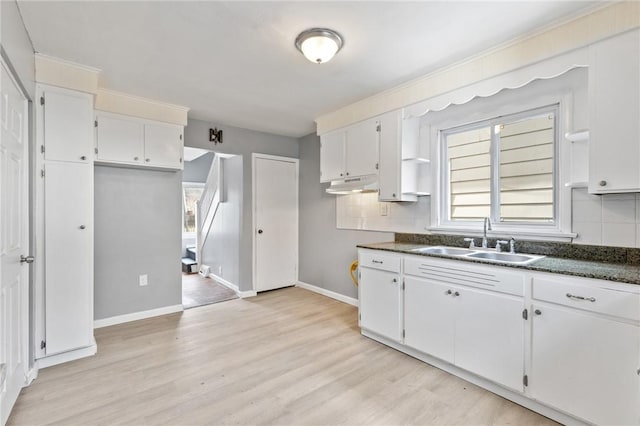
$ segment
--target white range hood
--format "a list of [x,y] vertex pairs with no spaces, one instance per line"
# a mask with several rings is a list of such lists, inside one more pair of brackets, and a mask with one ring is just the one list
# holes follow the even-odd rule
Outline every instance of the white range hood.
[[343,180],[334,180],[326,190],[326,192],[330,194],[341,195],[366,192],[378,192],[379,188],[378,179],[378,175],[366,175],[366,176],[347,178]]

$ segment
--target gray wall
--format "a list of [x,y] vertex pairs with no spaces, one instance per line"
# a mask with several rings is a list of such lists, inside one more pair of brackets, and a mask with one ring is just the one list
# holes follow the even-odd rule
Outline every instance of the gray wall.
[[357,259],[356,244],[393,241],[394,233],[347,230],[336,229],[336,195],[325,194],[326,184],[320,184],[320,138],[313,133],[299,140],[300,158],[300,206],[299,229],[299,280],[346,296],[357,298],[357,289],[353,284],[349,275],[349,267],[352,261]]
[[198,182],[205,183],[215,154],[211,152],[190,161],[186,161],[184,164],[184,168],[182,178],[182,182]]
[[[180,263],[181,231],[181,173],[96,166],[95,171],[95,217],[94,318],[98,319],[169,306],[181,304],[181,267]],[[139,274],[148,274],[148,286],[138,286]]]
[[209,234],[202,251],[202,264],[210,266],[212,273],[236,285],[239,283],[241,265],[240,250],[241,221],[243,209],[243,156],[235,156],[221,159],[224,175],[222,191],[225,197],[224,202],[220,203]]
[[[252,288],[252,198],[252,176],[251,153],[260,153],[298,158],[298,139],[234,127],[215,124],[199,120],[190,119],[185,130],[185,146],[213,150],[217,152],[237,155],[241,155],[243,159],[243,208],[240,242],[240,265],[238,284],[239,289],[245,291]],[[212,126],[223,130],[223,143],[215,146],[209,141],[209,130]]]

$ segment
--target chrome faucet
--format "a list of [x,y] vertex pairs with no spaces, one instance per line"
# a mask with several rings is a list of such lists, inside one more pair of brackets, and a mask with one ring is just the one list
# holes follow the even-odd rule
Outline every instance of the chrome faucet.
[[515,245],[516,241],[514,237],[511,237],[510,241],[509,239],[510,252],[511,254],[515,254],[516,253],[515,249]]
[[485,216],[484,220],[483,235],[482,244],[482,248],[486,248],[488,247],[487,238],[487,230],[491,231],[492,230],[490,218]]

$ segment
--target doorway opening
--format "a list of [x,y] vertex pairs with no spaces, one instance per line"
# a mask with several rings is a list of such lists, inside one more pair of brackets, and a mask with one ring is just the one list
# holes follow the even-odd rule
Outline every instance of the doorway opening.
[[237,298],[237,279],[242,191],[242,157],[222,154],[202,149],[185,147],[182,193],[182,304],[185,309],[231,300]]

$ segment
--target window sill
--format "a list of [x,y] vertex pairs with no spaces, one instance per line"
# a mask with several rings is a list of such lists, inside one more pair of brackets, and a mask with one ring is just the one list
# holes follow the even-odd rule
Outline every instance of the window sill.
[[[571,242],[573,238],[577,237],[577,233],[569,233],[556,230],[515,229],[511,228],[505,228],[501,229],[496,229],[487,232],[487,236],[493,238],[503,238],[507,239],[514,237],[521,240],[538,241]],[[454,227],[438,226],[425,229],[433,234],[459,235],[469,237],[482,237],[483,234],[482,229],[467,227]]]

